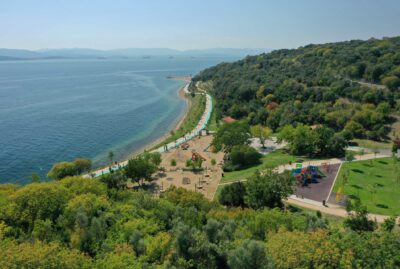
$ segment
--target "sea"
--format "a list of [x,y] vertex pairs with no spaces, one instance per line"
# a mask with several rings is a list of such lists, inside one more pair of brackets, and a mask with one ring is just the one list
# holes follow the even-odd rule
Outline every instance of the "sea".
[[181,76],[194,75],[203,69],[219,63],[238,60],[230,57],[208,57],[184,58],[153,57],[129,59],[80,59],[12,61],[0,61],[0,183],[9,183],[24,184],[29,183],[32,173],[38,174],[42,180],[46,180],[46,174],[55,162],[71,161],[77,158],[87,158],[93,161],[94,167],[100,167],[108,162],[108,152],[113,151],[115,160],[119,160],[153,142],[171,131],[184,114],[187,103],[178,96],[178,89],[186,84],[182,81],[168,79],[168,76]]

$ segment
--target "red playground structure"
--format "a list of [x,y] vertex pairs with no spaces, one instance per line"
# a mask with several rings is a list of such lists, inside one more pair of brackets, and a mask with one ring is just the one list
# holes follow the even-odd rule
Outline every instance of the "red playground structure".
[[297,181],[300,186],[306,186],[311,183],[319,183],[318,179],[325,177],[325,174],[316,166],[309,166],[302,168],[298,168],[292,169],[292,174],[296,179]]

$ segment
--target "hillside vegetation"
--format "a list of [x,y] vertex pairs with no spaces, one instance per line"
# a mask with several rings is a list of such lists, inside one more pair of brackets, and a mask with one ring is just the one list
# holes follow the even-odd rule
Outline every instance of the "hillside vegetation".
[[310,45],[291,50],[283,49],[256,56],[249,56],[242,60],[232,63],[223,63],[203,71],[193,79],[197,81],[212,81],[214,94],[217,100],[217,114],[220,119],[225,114],[239,119],[244,118],[249,120],[250,124],[264,124],[271,128],[275,131],[284,125],[302,123],[307,125],[324,124],[338,132],[342,132],[348,138],[365,138],[377,140],[386,138],[389,131],[386,124],[391,122],[390,113],[394,110],[400,110],[400,36],[381,40],[373,39],[366,41],[356,40],[352,41],[319,45]]
[[[97,179],[90,180],[78,177],[71,177],[47,183],[35,183],[20,187],[2,184],[0,191],[3,201],[0,205],[0,268],[223,268],[397,268],[400,264],[400,234],[392,230],[394,224],[387,223],[381,229],[374,232],[353,231],[332,225],[320,214],[284,211],[277,209],[226,208],[217,203],[204,199],[201,194],[181,189],[170,189],[159,198],[145,192],[110,188]],[[360,227],[362,223],[352,222]]]

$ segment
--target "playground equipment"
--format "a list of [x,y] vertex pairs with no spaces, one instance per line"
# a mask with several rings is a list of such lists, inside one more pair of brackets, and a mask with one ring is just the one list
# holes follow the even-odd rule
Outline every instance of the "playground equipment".
[[206,161],[206,157],[205,159],[200,153],[197,153],[194,149],[192,152],[192,161],[196,161],[201,159],[202,161]]
[[308,167],[292,169],[292,174],[296,179],[299,185],[304,186],[306,186],[311,183],[319,183],[318,178],[326,177],[325,176],[325,174],[321,172],[321,170],[316,166],[308,166]]
[[190,178],[186,177],[183,177],[182,180],[182,184],[187,185],[187,184],[191,184],[191,182]]
[[181,147],[183,150],[187,150],[189,148],[189,144],[187,143],[183,143],[181,146]]

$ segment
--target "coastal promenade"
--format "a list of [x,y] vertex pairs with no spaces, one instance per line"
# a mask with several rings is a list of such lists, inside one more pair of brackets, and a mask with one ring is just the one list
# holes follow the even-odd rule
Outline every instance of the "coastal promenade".
[[[209,94],[202,90],[195,94],[206,95],[206,106],[201,118],[196,126],[192,131],[188,133],[176,140],[151,151],[152,152],[158,152],[163,153],[171,149],[178,147],[182,144],[193,139],[201,133],[201,131],[205,129],[210,119],[212,112],[212,106],[213,108],[212,102],[213,102],[212,98]],[[84,176],[88,177],[92,176],[93,177],[97,177],[109,173],[110,169],[115,171],[127,165],[128,160],[117,163],[110,167],[106,167],[93,171],[89,174]],[[188,89],[189,83],[184,86],[184,90],[185,94],[189,93]]]

